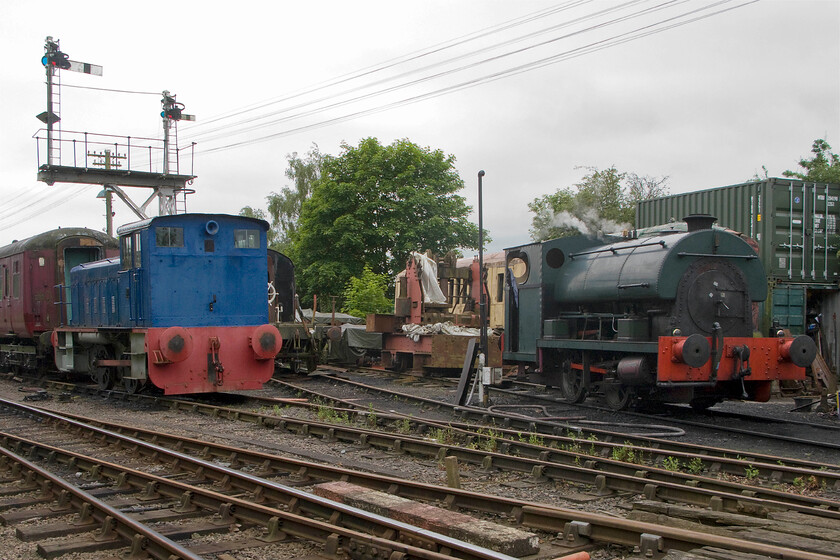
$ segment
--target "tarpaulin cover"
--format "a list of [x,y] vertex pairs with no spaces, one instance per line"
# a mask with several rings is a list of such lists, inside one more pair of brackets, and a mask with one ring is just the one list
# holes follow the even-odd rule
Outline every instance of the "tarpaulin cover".
[[[343,325],[341,337],[335,341],[330,340],[327,352],[327,359],[328,363],[354,365],[359,360],[364,357],[369,350],[380,351],[382,346],[382,333],[377,333],[367,332],[363,326]],[[325,327],[319,327],[320,330]]]
[[421,275],[420,280],[424,296],[424,303],[446,303],[446,298],[438,285],[437,270],[437,265],[434,260],[420,253],[412,252],[412,256],[421,266]]
[[444,334],[462,336],[479,336],[481,329],[475,328],[457,326],[451,322],[443,322],[432,324],[405,324],[401,327],[407,336],[417,335],[440,334]]

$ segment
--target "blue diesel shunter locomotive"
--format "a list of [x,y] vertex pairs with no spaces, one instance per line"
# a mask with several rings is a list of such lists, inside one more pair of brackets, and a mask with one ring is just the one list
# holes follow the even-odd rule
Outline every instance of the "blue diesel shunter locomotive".
[[264,220],[228,215],[184,214],[161,216],[119,227],[120,256],[83,264],[71,270],[69,291],[63,292],[66,325],[54,330],[55,363],[61,371],[87,373],[103,389],[119,383],[129,392],[137,392],[148,382],[170,394],[259,389],[272,376],[275,356],[283,344],[279,331],[267,321],[267,224]]

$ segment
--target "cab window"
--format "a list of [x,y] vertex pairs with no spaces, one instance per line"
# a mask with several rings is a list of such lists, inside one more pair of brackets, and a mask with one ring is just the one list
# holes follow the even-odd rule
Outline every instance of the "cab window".
[[260,237],[259,230],[255,229],[234,229],[234,244],[235,248],[260,248]]
[[141,260],[142,253],[141,236],[141,232],[134,232],[134,251],[133,268],[141,268],[142,264],[142,258]]
[[121,238],[121,270],[128,270],[131,268],[132,260],[132,238],[129,234]]
[[157,227],[155,230],[156,247],[183,247],[184,243],[183,228],[175,227]]

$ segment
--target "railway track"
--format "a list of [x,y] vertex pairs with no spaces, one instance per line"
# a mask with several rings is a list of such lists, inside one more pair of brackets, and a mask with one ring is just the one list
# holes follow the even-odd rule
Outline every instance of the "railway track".
[[[704,429],[723,431],[735,434],[744,434],[765,439],[798,443],[804,442],[834,450],[840,450],[840,444],[813,439],[806,440],[802,438],[786,436],[778,431],[779,427],[788,431],[806,431],[816,434],[823,432],[833,435],[840,431],[840,425],[825,424],[796,420],[762,417],[748,414],[708,409],[702,412],[696,412],[686,406],[671,405],[663,404],[659,410],[654,412],[638,412],[627,410],[619,412],[621,416],[646,420],[666,420],[671,425],[696,427]],[[562,396],[559,391],[529,383],[513,382],[516,389],[490,388],[491,393],[552,403],[560,402],[579,409],[615,414],[616,412],[608,408],[588,403],[569,404],[562,401]],[[750,428],[742,428],[712,423],[716,419],[730,419],[744,422]],[[777,426],[777,432],[765,430],[768,425]],[[698,417],[707,419],[704,421],[693,419]]]
[[[107,392],[88,386],[76,386],[52,382],[51,386],[65,390],[73,389],[94,394],[104,394],[120,399],[131,399],[162,404],[170,408],[272,426],[278,421],[270,409],[291,406],[308,408],[329,420],[316,430],[312,421],[286,418],[281,422],[283,429],[324,438],[350,442],[371,440],[373,446],[385,449],[403,446],[408,433],[421,434],[424,444],[414,444],[404,448],[407,453],[437,458],[443,448],[458,449],[468,463],[482,465],[496,463],[496,467],[522,472],[540,468],[549,478],[605,486],[602,477],[595,481],[587,474],[574,476],[571,471],[582,466],[606,476],[639,474],[654,481],[697,484],[698,476],[713,482],[722,477],[735,477],[746,482],[734,489],[735,493],[774,492],[781,487],[784,493],[794,494],[816,490],[835,496],[840,492],[840,469],[838,465],[763,454],[742,454],[738,451],[687,444],[658,439],[630,438],[622,434],[598,431],[602,437],[571,432],[558,436],[536,432],[533,425],[503,429],[504,420],[492,426],[427,420],[420,416],[394,415],[365,403],[346,401],[284,382],[274,381],[297,395],[306,394],[318,404],[289,399],[249,395],[245,404],[232,408],[215,406],[206,402]],[[395,426],[392,434],[370,430],[368,434],[334,421],[353,414],[375,419],[381,424],[388,420]],[[487,458],[480,453],[495,451],[502,459]],[[344,409],[333,410],[324,405],[329,401]],[[261,403],[263,409],[257,411],[246,403]],[[520,459],[538,462],[511,465]],[[732,492],[725,479],[724,492]],[[703,485],[709,488],[717,487],[709,482]],[[621,485],[615,485],[614,490],[621,491]]]
[[[247,401],[261,403],[263,407],[260,411],[246,404],[236,407],[220,407],[205,402],[111,393],[114,397],[159,403],[174,410],[183,410],[281,428],[292,432],[346,442],[360,442],[381,449],[398,449],[406,453],[438,459],[448,449],[468,463],[518,472],[532,472],[536,469],[551,479],[568,480],[618,491],[639,491],[652,482],[672,483],[732,494],[756,493],[769,496],[780,493],[797,496],[807,488],[823,490],[833,497],[840,491],[840,469],[837,465],[762,454],[741,455],[737,451],[652,439],[629,440],[618,434],[607,434],[603,440],[574,434],[557,436],[529,431],[472,424],[426,420],[420,417],[393,414],[371,407],[369,403],[349,402],[309,390],[307,394],[319,404],[269,397],[249,396]],[[306,407],[328,419],[324,423],[288,417],[278,420],[272,409],[282,406]],[[367,428],[372,417],[379,423],[390,421],[395,427],[391,432],[355,427],[339,421],[353,412],[367,418],[363,423]],[[803,503],[833,509],[833,498],[824,503],[809,496],[802,496]],[[626,487],[611,477],[635,476],[644,482]],[[323,405],[330,400],[345,408],[336,412]],[[299,395],[305,389],[276,381]],[[743,483],[720,479],[736,477]],[[86,388],[93,393],[100,394],[99,390]],[[422,438],[410,437],[410,433],[418,434]]]
[[122,506],[159,502],[178,504],[155,519],[183,519],[199,512],[213,517],[185,528],[169,531],[169,538],[230,529],[235,525],[261,528],[264,532],[256,543],[254,539],[216,545],[216,551],[260,546],[296,538],[318,543],[329,556],[342,552],[352,558],[420,558],[439,560],[452,557],[479,560],[512,560],[508,555],[343,504],[211,461],[24,405],[2,401],[2,407],[16,411],[20,417],[51,426],[60,425],[64,434],[75,433],[73,448],[86,441],[87,445],[122,450],[167,468],[166,476],[151,474],[120,464],[68,449],[69,444],[51,445],[4,431],[0,434],[7,472],[22,473],[24,483],[14,490],[27,492],[40,488],[39,496],[4,504],[4,507],[54,501],[62,513],[67,507],[80,511],[78,519],[70,523],[17,533],[25,540],[34,540],[85,532],[100,524],[99,532],[83,539],[37,546],[39,554],[47,558],[99,548],[130,546],[138,551],[152,540],[160,545],[154,549],[154,558],[199,558],[201,554],[180,546],[111,507],[79,492],[70,500],[65,492],[54,493],[56,477],[34,467],[30,460],[35,459],[87,472],[90,481],[108,481],[109,493],[134,496],[123,500]]
[[[817,423],[800,420],[782,419],[714,409],[707,409],[701,412],[695,411],[688,406],[660,403],[653,412],[635,411],[630,409],[618,412],[610,408],[589,402],[577,403],[568,403],[559,389],[535,383],[514,379],[507,381],[512,388],[492,386],[486,387],[490,394],[530,399],[544,402],[548,405],[562,405],[578,411],[592,411],[656,421],[665,418],[671,424],[729,431],[733,433],[747,433],[772,439],[785,440],[777,433],[764,431],[755,427],[770,425],[790,427],[797,429],[805,428],[816,433],[821,431],[837,433],[840,429],[840,424]],[[345,368],[322,366],[323,371],[338,374],[356,374],[369,377],[380,377],[386,379],[400,379],[419,384],[444,385],[455,388],[459,380],[445,377],[426,378],[388,370],[361,367]],[[741,420],[751,425],[749,431],[687,418],[726,419]],[[840,449],[840,445],[828,445],[830,449]],[[815,398],[808,406],[812,406],[820,401]]]
[[[772,544],[678,529],[658,524],[628,520],[501,498],[349,471],[335,467],[304,463],[262,453],[123,426],[88,420],[73,419],[5,400],[1,406],[45,427],[60,427],[63,433],[73,433],[82,439],[108,449],[126,449],[148,461],[173,467],[167,478],[139,473],[96,459],[10,434],[2,434],[2,447],[15,452],[3,464],[8,472],[30,472],[29,466],[19,461],[21,454],[89,472],[91,480],[116,480],[112,491],[120,494],[137,489],[149,500],[163,499],[178,503],[175,513],[194,514],[197,508],[216,513],[221,520],[263,527],[270,542],[291,536],[313,540],[332,552],[360,546],[358,538],[349,527],[340,527],[326,537],[313,529],[299,529],[295,523],[304,523],[288,512],[309,511],[315,506],[289,501],[288,494],[262,478],[241,472],[258,470],[267,478],[291,473],[319,480],[339,480],[414,498],[440,502],[452,508],[469,508],[508,516],[524,526],[562,534],[562,543],[573,547],[585,547],[595,543],[619,543],[636,547],[642,555],[655,558],[670,550],[693,550],[703,547],[713,547],[771,558],[797,558],[820,560],[831,557],[814,550],[796,550]],[[138,548],[150,538],[128,528],[122,538]],[[47,483],[37,483],[27,474],[28,488],[42,487],[43,500],[51,498]],[[207,491],[187,483],[191,479],[214,484],[215,491]],[[467,558],[500,558],[499,554],[462,556],[453,548],[444,553]],[[416,554],[410,547],[392,551],[390,558],[401,558],[400,554]],[[646,500],[642,506],[648,511],[655,511],[659,502]],[[717,511],[718,516],[737,516],[739,523],[745,523],[747,516]],[[337,514],[321,511],[317,517],[327,516],[333,523]],[[438,558],[427,550],[416,558]],[[286,504],[286,508],[275,510],[270,507],[273,503]],[[361,523],[353,516],[349,525]],[[218,467],[220,461],[232,466]],[[250,500],[235,497],[246,494]],[[274,520],[265,517],[274,512]],[[173,478],[187,479],[176,483]],[[299,492],[291,492],[300,500]],[[714,508],[707,513],[714,517]],[[262,502],[259,506],[249,502]]]
[[[827,476],[821,483],[840,490],[840,482],[837,478],[840,468],[837,462],[821,462],[748,451],[712,447],[653,437],[581,426],[549,419],[527,418],[517,414],[504,414],[477,407],[467,407],[451,404],[439,399],[431,399],[360,383],[355,381],[330,376],[318,390],[312,382],[292,382],[273,379],[270,383],[285,387],[288,393],[298,395],[303,394],[323,402],[331,401],[347,407],[363,411],[373,406],[373,399],[341,398],[325,391],[329,383],[353,388],[359,395],[368,392],[385,396],[385,403],[395,398],[429,409],[447,409],[456,417],[472,421],[515,439],[522,434],[545,443],[549,447],[561,449],[588,449],[590,457],[599,458],[632,455],[646,457],[645,464],[664,464],[678,460],[683,464],[695,460],[696,469],[738,475],[758,469],[756,476],[777,482],[792,482],[800,476]],[[439,424],[476,431],[476,424],[439,421],[430,424]],[[418,414],[410,416],[412,421],[422,425],[423,417]],[[812,442],[802,441],[802,449],[809,450]]]

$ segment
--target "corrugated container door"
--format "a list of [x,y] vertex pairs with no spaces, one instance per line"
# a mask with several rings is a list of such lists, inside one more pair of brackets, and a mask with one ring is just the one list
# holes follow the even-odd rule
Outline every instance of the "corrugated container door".
[[772,212],[774,216],[773,253],[768,265],[770,277],[797,281],[834,281],[838,280],[837,253],[839,247],[837,226],[839,190],[836,186],[792,181],[790,185],[775,185],[771,194]]
[[772,292],[772,318],[778,320],[780,328],[789,329],[792,335],[804,334],[806,291],[804,286],[778,285],[773,287]]
[[811,225],[810,270],[810,278],[816,281],[837,281],[840,273],[838,269],[838,250],[840,250],[840,235],[838,235],[838,214],[840,214],[840,188],[834,185],[820,184],[812,184],[805,188],[810,191],[811,205],[813,221]]

